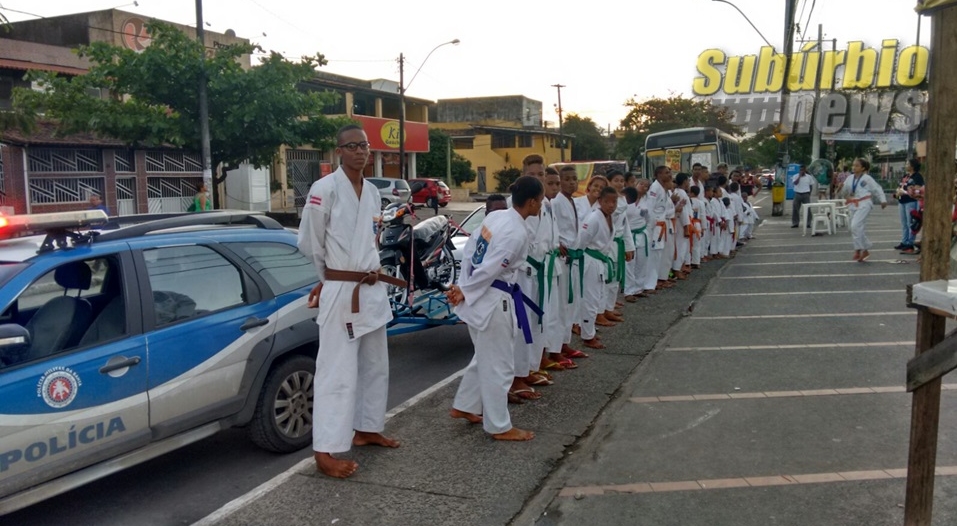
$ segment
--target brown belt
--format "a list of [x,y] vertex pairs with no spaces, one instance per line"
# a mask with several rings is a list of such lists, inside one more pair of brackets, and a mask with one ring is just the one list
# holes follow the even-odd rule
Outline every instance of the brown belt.
[[325,279],[329,281],[356,282],[352,295],[352,313],[357,313],[360,311],[359,302],[359,291],[361,285],[374,285],[380,280],[392,285],[398,286],[404,288],[409,286],[407,282],[376,271],[365,272],[336,270],[327,268],[325,271]]

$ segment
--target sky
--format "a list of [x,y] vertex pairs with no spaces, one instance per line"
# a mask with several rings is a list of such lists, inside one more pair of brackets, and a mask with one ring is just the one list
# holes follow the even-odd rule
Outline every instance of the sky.
[[[407,95],[431,100],[520,94],[542,102],[545,122],[557,123],[557,90],[552,85],[561,84],[562,111],[592,118],[600,127],[615,129],[627,112],[625,101],[682,94],[690,97],[697,56],[706,49],[719,48],[732,55],[755,54],[765,42],[733,6],[710,0],[592,0],[582,3],[563,0],[487,0],[483,2],[436,0],[325,2],[311,0],[204,0],[203,9],[208,30],[219,32],[233,29],[237,35],[293,59],[321,52],[329,62],[325,71],[362,79],[386,78],[398,81],[398,55],[406,55]],[[803,38],[816,40],[817,24],[823,24],[824,40],[836,38],[839,51],[856,39],[878,49],[882,39],[897,38],[903,46],[915,43],[918,21],[914,0],[796,0]],[[138,0],[138,7],[121,0],[0,0],[0,10],[12,21],[37,18],[14,10],[46,17],[112,8],[189,25],[196,25],[194,0]],[[784,0],[733,0],[774,47],[781,50],[784,30]],[[930,19],[923,17],[920,44],[927,46],[930,35]],[[459,45],[444,45],[428,55],[437,45],[459,38]]]

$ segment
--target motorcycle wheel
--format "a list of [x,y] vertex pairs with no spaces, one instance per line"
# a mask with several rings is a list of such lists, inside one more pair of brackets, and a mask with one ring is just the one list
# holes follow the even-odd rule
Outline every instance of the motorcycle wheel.
[[456,283],[458,274],[459,268],[455,261],[451,250],[447,246],[443,246],[440,258],[436,265],[428,270],[432,286],[442,290],[447,290],[452,284]]
[[[401,305],[407,304],[408,294],[408,288],[396,286],[397,285],[387,284],[387,295],[391,303]],[[380,261],[382,272],[387,275],[402,280],[406,280],[403,270],[398,262],[391,258]]]

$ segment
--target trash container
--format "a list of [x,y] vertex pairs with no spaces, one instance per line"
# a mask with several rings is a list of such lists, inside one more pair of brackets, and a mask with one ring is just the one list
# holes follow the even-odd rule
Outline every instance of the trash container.
[[776,182],[772,184],[772,216],[784,216],[784,206],[786,194],[786,188],[784,184],[780,182]]

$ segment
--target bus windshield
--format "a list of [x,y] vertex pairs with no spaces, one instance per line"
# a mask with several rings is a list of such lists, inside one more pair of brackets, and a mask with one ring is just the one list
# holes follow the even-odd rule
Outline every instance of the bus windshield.
[[646,139],[644,170],[645,177],[653,178],[654,168],[665,164],[675,172],[691,172],[694,164],[699,163],[711,171],[715,171],[719,163],[727,163],[731,168],[740,164],[738,141],[734,137],[715,128],[689,128],[651,134]]

